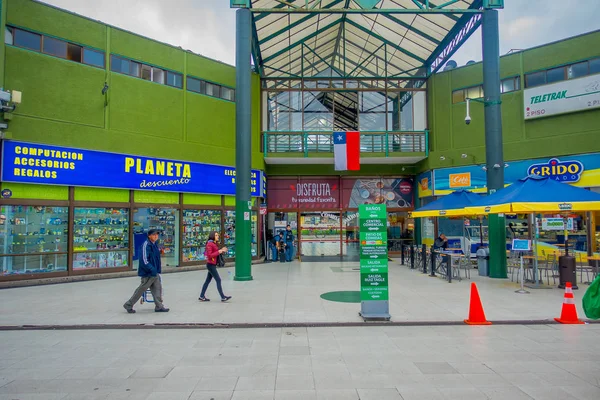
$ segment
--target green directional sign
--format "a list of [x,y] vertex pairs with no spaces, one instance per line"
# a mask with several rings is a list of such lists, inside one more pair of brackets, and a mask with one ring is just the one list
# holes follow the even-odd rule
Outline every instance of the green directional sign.
[[374,318],[389,318],[388,263],[387,232],[387,213],[385,205],[359,205],[360,270],[361,288],[361,314],[365,319]]

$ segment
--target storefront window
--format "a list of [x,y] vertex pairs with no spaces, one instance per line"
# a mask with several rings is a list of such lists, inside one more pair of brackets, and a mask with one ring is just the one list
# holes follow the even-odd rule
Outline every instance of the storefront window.
[[123,208],[82,208],[76,207],[74,211],[73,252],[73,269],[78,270],[98,268],[105,268],[124,267],[128,265],[129,245],[129,209]]
[[342,229],[342,240],[343,242],[342,247],[344,259],[346,261],[357,261],[360,259],[359,248],[359,224],[358,211],[348,211],[343,214]]
[[134,256],[134,260],[139,257],[139,249],[146,237],[149,229],[157,229],[161,231],[158,244],[161,254],[163,267],[177,267],[179,263],[179,210],[174,208],[140,208],[134,210],[134,243],[135,249]]
[[228,252],[226,257],[231,258],[235,258],[235,211],[225,211],[224,229],[223,236],[221,240],[222,244],[228,248]]
[[215,231],[221,233],[221,211],[217,210],[183,210],[183,262],[203,261],[205,258],[204,252],[206,243],[208,239],[210,232]]
[[11,275],[67,271],[67,245],[68,207],[24,206],[1,206],[0,211],[0,260],[3,275]]

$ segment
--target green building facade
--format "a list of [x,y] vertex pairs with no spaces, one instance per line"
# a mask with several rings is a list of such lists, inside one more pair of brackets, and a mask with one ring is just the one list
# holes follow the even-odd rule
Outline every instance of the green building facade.
[[[4,110],[2,178],[0,261],[3,280],[128,271],[137,268],[137,248],[149,228],[161,228],[164,265],[172,267],[204,263],[203,246],[211,230],[223,233],[231,261],[235,258],[235,67],[32,0],[2,0],[1,15],[0,84],[13,97]],[[458,230],[455,221],[413,221],[408,212],[452,189],[483,189],[479,171],[485,162],[483,104],[470,102],[471,124],[465,125],[466,98],[482,98],[482,70],[480,62],[431,75],[421,88],[403,89],[390,83],[383,91],[374,87],[354,91],[349,87],[344,101],[355,101],[361,136],[361,171],[339,173],[333,170],[332,132],[339,128],[316,128],[320,120],[308,116],[306,98],[291,86],[274,90],[257,73],[253,73],[252,142],[253,193],[252,216],[252,253],[255,258],[273,258],[266,240],[290,223],[294,233],[295,256],[305,259],[354,259],[358,253],[358,206],[367,202],[387,204],[391,253],[396,252],[407,239],[430,244],[438,231]],[[579,186],[596,187],[593,171],[600,152],[600,98],[589,94],[590,106],[572,110],[554,109],[541,116],[539,106],[553,100],[543,89],[585,80],[582,93],[593,93],[600,79],[599,31],[514,53],[501,57],[503,137],[507,176],[514,165],[517,176],[525,164],[548,162],[551,158],[584,160]],[[129,174],[160,176],[167,183],[184,177],[163,165],[188,165],[199,174],[192,175],[193,190],[132,186]],[[586,250],[595,251],[595,215],[587,216]],[[44,178],[42,160],[58,162],[57,178]],[[315,87],[313,96],[323,107],[333,102],[326,90]],[[318,109],[312,113],[340,122],[349,117]],[[219,172],[203,173],[216,165]],[[42,152],[54,150],[59,158]],[[369,102],[380,103],[369,109]]]

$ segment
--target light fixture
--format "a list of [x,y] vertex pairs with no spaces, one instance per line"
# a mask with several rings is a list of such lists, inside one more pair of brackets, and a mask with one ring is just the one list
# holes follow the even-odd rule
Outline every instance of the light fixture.
[[462,155],[461,153],[461,158],[464,159],[465,159],[469,156],[467,154],[463,153]]
[[443,161],[447,158],[446,157],[442,155],[441,157],[440,155],[440,160]]
[[483,169],[481,170],[487,171],[487,165],[486,167],[485,165],[481,167]]
[[496,163],[496,164],[493,165],[493,168],[498,169],[500,168],[500,165]]

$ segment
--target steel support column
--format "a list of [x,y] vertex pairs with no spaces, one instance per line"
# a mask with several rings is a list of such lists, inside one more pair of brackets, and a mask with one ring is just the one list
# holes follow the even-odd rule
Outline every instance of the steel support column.
[[252,262],[251,249],[251,104],[252,100],[251,93],[251,67],[250,62],[251,54],[252,21],[250,9],[241,8],[236,11],[236,174],[235,183],[236,187],[235,266],[235,280],[244,281],[252,280],[251,269]]
[[[487,184],[488,193],[492,193],[504,187],[504,171],[503,148],[500,91],[499,50],[499,37],[498,10],[485,9],[483,13],[482,41],[483,51],[483,81],[485,112],[485,140],[486,150]],[[490,255],[489,264],[490,278],[507,278],[506,253],[505,216],[489,215],[489,239]]]

